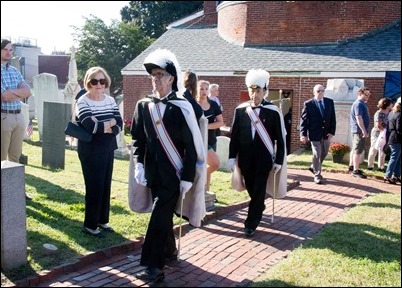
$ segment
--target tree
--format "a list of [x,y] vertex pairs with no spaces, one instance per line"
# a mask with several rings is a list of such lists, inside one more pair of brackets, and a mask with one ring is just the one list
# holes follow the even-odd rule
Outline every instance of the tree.
[[130,1],[128,6],[123,7],[121,11],[122,19],[125,22],[129,22],[141,28],[141,29],[148,37],[156,38],[160,37],[166,30],[167,25],[179,19],[201,10],[203,7],[203,1]]
[[146,48],[152,43],[153,39],[144,35],[140,28],[129,23],[113,21],[109,27],[98,17],[91,15],[92,19],[86,18],[85,23],[82,28],[73,27],[75,31],[73,39],[79,43],[76,55],[78,72],[79,79],[83,79],[85,73],[87,69],[93,66],[100,66],[106,69],[111,78],[110,94],[115,97],[122,89],[122,82],[121,69],[123,68]]

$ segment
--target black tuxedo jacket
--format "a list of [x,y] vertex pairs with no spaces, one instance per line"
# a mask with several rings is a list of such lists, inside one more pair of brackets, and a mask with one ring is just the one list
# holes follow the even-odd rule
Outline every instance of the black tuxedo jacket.
[[[229,146],[229,158],[236,158],[238,155],[238,165],[241,171],[250,171],[251,168],[257,173],[269,173],[272,168],[272,156],[269,152],[256,131],[253,140],[251,129],[251,121],[246,111],[247,105],[241,105],[235,109],[235,115],[231,131],[231,138]],[[275,163],[282,165],[284,160],[285,150],[279,113],[270,109],[264,108],[260,108],[259,118],[269,135],[274,145],[277,140],[277,147]],[[267,102],[263,102],[263,105],[274,105]]]
[[[167,182],[176,183],[173,179],[177,179],[176,172],[160,142],[154,129],[149,109],[150,98],[145,98],[137,102],[133,118],[131,129],[131,133],[133,141],[134,157],[135,163],[140,163],[144,164],[145,170],[145,176],[148,183],[147,187],[151,187],[154,181],[158,181],[158,177],[163,177]],[[181,156],[183,160],[183,167],[180,180],[194,182],[197,154],[194,145],[192,134],[188,126],[181,109],[175,105],[167,102],[165,111],[162,120],[166,130],[178,152]],[[169,96],[170,100],[177,100],[188,101],[186,100],[177,98],[175,93],[173,97]]]
[[323,99],[325,108],[324,117],[321,114],[317,101],[313,98],[306,101],[303,108],[301,116],[300,129],[300,136],[308,136],[310,141],[319,141],[322,139],[326,139],[328,138],[327,134],[335,135],[336,127],[336,116],[335,112],[334,103],[332,99],[324,97]]

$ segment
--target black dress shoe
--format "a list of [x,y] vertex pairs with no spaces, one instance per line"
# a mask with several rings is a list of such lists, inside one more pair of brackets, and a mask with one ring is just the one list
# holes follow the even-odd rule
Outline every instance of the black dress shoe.
[[114,229],[110,226],[106,224],[98,224],[98,227],[102,230],[106,232],[114,232]]
[[308,170],[313,174],[315,174],[313,168],[311,167],[310,166]]
[[160,269],[155,267],[149,267],[143,271],[139,273],[135,274],[135,277],[142,280],[153,281],[155,281],[164,280],[165,276],[163,270]]
[[247,228],[245,228],[244,233],[245,231],[245,236],[248,237],[254,236],[253,235],[255,231],[255,229]]
[[105,236],[101,231],[97,230],[95,230],[99,232],[94,232],[90,231],[93,229],[89,230],[89,228],[83,227],[82,228],[82,232],[88,235],[89,235],[99,238],[104,238]]

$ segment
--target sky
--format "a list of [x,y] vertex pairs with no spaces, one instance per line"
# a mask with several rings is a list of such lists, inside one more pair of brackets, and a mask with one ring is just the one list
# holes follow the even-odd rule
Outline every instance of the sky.
[[81,1],[77,2],[69,1],[1,1],[1,37],[9,39],[14,42],[27,38],[30,39],[32,44],[41,48],[41,52],[49,55],[54,51],[63,51],[68,52],[73,45],[78,46],[73,40],[72,34],[74,31],[71,26],[82,28],[85,22],[85,18],[89,18],[93,15],[103,20],[106,25],[110,25],[112,20],[116,20],[121,21],[120,11],[124,6],[128,6],[129,1]]

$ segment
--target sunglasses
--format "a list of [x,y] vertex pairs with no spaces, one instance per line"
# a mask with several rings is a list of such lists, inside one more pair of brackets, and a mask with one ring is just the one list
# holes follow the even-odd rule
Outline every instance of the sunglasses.
[[150,74],[149,77],[150,78],[155,78],[160,79],[164,77],[170,76],[172,76],[168,73],[157,72],[157,73]]
[[99,82],[101,85],[105,85],[106,84],[106,80],[104,79],[92,79],[89,81],[92,86],[96,86]]
[[321,92],[325,92],[325,90],[317,90],[316,92],[320,93]]

